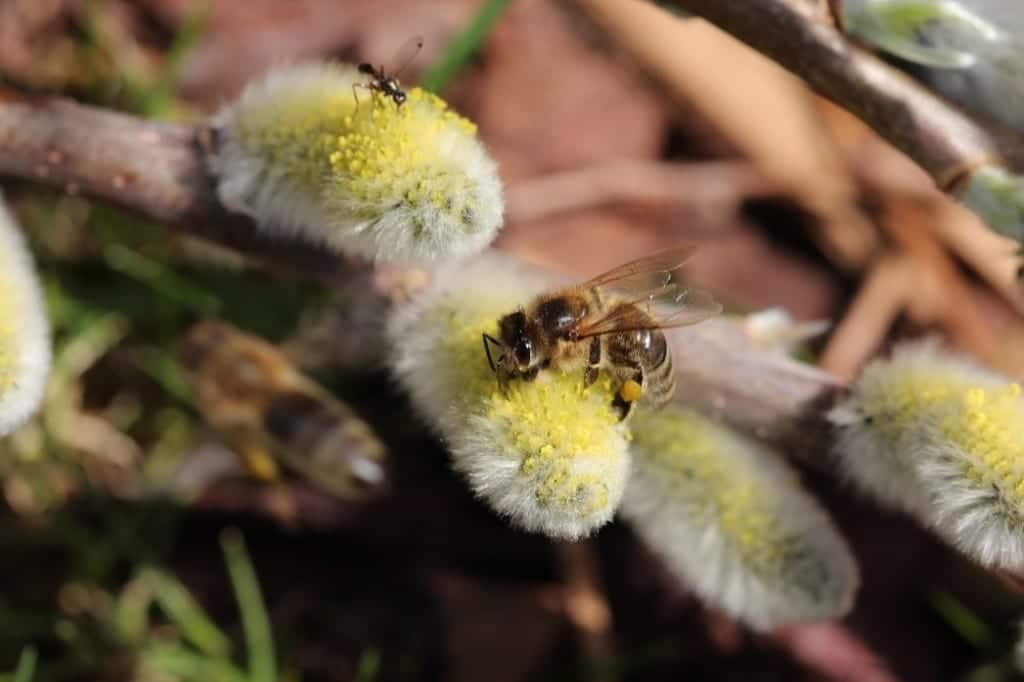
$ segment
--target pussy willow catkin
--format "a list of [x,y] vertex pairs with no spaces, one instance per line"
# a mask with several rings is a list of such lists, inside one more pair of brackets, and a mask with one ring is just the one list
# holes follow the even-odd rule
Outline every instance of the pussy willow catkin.
[[633,472],[623,501],[622,514],[654,551],[701,597],[756,629],[767,630],[784,624],[838,618],[849,610],[859,583],[858,570],[849,549],[823,510],[802,487],[795,472],[769,451],[749,439],[690,410],[674,405],[655,413],[637,413],[633,423]]
[[50,333],[43,300],[32,261],[21,233],[5,203],[0,196],[0,436],[5,435],[21,424],[37,409],[42,398],[51,360]]
[[829,414],[839,430],[837,450],[842,468],[856,482],[883,501],[909,511],[951,543],[983,564],[1016,569],[1024,567],[1024,405],[1020,385],[932,342],[912,342],[899,347],[890,358],[877,360],[868,365],[852,388],[850,396]]
[[547,286],[550,281],[497,254],[487,254],[473,263],[439,274],[431,290],[397,312],[389,327],[394,371],[416,407],[444,438],[455,468],[465,476],[474,492],[518,527],[568,539],[583,537],[610,520],[619,505],[629,472],[628,429],[612,406],[614,387],[607,376],[585,390],[581,372],[544,371],[534,382],[512,381],[506,394],[500,391],[482,346],[482,332],[495,334],[498,319]]
[[502,188],[495,165],[476,136],[476,125],[450,110],[442,99],[418,88],[410,89],[404,105],[364,87],[369,79],[350,64],[316,63],[279,69],[246,87],[240,98],[213,118],[217,150],[210,158],[222,203],[230,209],[249,214],[267,231],[306,238],[348,254],[381,261],[421,263],[460,258],[480,251],[496,237],[503,218]]

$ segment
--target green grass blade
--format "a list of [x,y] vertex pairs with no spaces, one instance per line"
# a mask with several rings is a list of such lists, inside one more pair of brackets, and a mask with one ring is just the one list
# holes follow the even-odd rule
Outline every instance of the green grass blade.
[[364,651],[361,655],[352,682],[374,682],[378,675],[381,662],[380,652],[376,648],[371,648]]
[[990,649],[995,643],[995,636],[991,627],[963,604],[959,599],[945,591],[935,591],[928,597],[932,606],[949,626],[963,639],[979,649]]
[[153,643],[146,647],[139,655],[139,665],[143,674],[155,677],[169,678],[183,682],[247,682],[247,676],[233,664],[228,661],[208,658],[201,654],[176,644]]
[[243,538],[237,529],[228,529],[221,534],[221,543],[225,557],[229,576],[239,607],[248,653],[249,682],[276,682],[277,676],[274,647],[269,619],[253,566],[246,550]]
[[108,244],[104,251],[104,259],[110,268],[149,287],[155,292],[185,308],[206,316],[216,315],[220,308],[220,301],[213,295],[180,276],[164,264],[118,244]]
[[230,642],[227,636],[216,626],[189,592],[176,578],[162,571],[151,568],[143,571],[142,578],[150,587],[157,603],[185,638],[205,654],[215,657],[224,657],[230,653]]
[[488,36],[507,5],[509,0],[486,0],[480,8],[476,15],[463,31],[451,40],[440,58],[428,68],[421,78],[420,84],[424,89],[437,93],[444,89],[447,85],[464,67],[477,51]]
[[31,682],[35,674],[37,663],[37,651],[32,647],[26,647],[22,652],[19,658],[13,677],[13,682]]
[[113,621],[118,636],[127,643],[134,645],[141,645],[145,639],[148,622],[148,612],[154,600],[151,586],[139,579],[133,579],[121,591],[116,600]]

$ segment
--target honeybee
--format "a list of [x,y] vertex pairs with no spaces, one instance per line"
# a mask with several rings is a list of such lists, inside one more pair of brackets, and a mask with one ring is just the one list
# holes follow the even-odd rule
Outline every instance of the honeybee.
[[500,318],[497,337],[484,333],[483,344],[489,363],[503,390],[514,378],[532,382],[541,370],[551,366],[567,371],[583,368],[583,386],[590,386],[597,378],[603,368],[620,382],[613,404],[624,421],[638,402],[655,408],[663,405],[673,396],[675,385],[671,355],[662,329],[694,324],[721,313],[721,307],[709,294],[684,285],[676,279],[678,270],[695,252],[694,246],[680,246],[622,265],[578,285],[539,295],[527,305]]
[[277,478],[277,461],[326,491],[345,499],[360,498],[386,484],[385,448],[368,426],[351,409],[294,368],[282,351],[265,341],[219,321],[203,321],[194,326],[188,334],[181,353],[181,362],[193,387],[202,416],[244,460],[251,473],[266,479]]
[[[423,46],[423,39],[419,36],[415,36],[407,41],[400,49],[393,63],[400,65],[395,72],[390,74],[385,71],[383,66],[375,67],[369,63],[361,63],[356,67],[360,73],[370,76],[372,79],[370,83],[359,86],[382,93],[385,97],[390,97],[399,108],[407,99],[407,94],[401,87],[398,76],[412,60]],[[355,96],[355,84],[352,89]]]

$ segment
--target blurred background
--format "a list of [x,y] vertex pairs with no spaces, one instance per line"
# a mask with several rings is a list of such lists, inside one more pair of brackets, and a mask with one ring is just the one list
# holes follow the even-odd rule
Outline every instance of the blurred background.
[[[243,258],[102,203],[20,181],[3,181],[4,193],[32,240],[55,333],[55,367],[41,415],[0,444],[0,680],[336,681],[445,680],[1006,680],[1024,596],[1017,578],[979,569],[897,514],[879,510],[818,470],[805,474],[859,555],[864,580],[855,611],[843,622],[755,635],[700,603],[618,522],[578,545],[561,545],[509,529],[471,496],[359,334],[378,322],[369,306],[309,278],[247,264]],[[425,44],[399,78],[436,88],[457,111],[476,121],[507,187],[508,220],[496,247],[581,278],[683,240],[701,245],[688,275],[739,313],[780,305],[799,321],[832,320],[830,332],[811,344],[805,355],[843,380],[897,338],[935,332],[1013,377],[1022,375],[1024,327],[1014,248],[931,188],[930,179],[852,117],[812,95],[800,82],[705,23],[683,19],[653,4],[615,0],[0,0],[0,85],[179,123],[198,123],[274,64],[317,58],[367,61],[387,67],[412,35]],[[191,324],[212,316],[273,343],[373,427],[387,451],[386,482],[331,491],[292,474],[271,476],[276,465],[218,431],[177,360]]]

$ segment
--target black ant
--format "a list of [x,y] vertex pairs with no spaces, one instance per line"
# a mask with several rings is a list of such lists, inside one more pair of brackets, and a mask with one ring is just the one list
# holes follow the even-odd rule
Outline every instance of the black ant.
[[412,60],[423,46],[423,37],[417,36],[407,41],[398,52],[393,62],[401,65],[392,75],[386,72],[383,66],[375,67],[369,63],[360,63],[357,68],[360,73],[372,77],[371,83],[363,84],[353,84],[353,93],[358,108],[359,101],[356,95],[356,88],[361,87],[378,92],[391,99],[399,107],[407,101],[407,93],[402,89],[398,76]]

